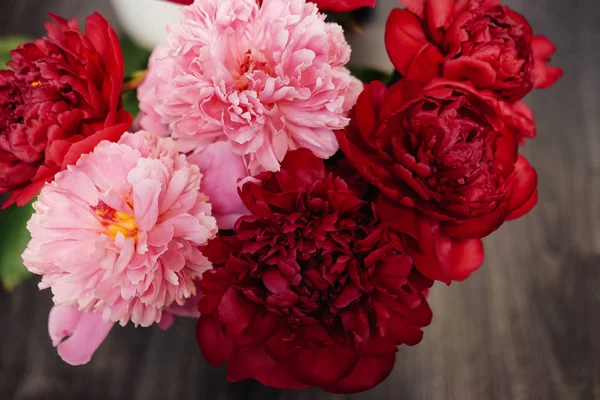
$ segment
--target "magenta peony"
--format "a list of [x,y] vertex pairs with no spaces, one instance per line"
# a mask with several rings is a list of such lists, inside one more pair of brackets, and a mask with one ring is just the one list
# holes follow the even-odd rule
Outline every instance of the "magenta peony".
[[[36,212],[28,224],[32,238],[23,256],[25,264],[31,272],[42,275],[41,288],[51,288],[55,305],[60,306],[76,305],[83,312],[102,313],[104,321],[119,322],[123,325],[130,321],[137,325],[148,326],[162,321],[164,309],[176,309],[196,294],[196,279],[211,265],[198,249],[216,234],[217,226],[206,197],[199,192],[201,175],[197,167],[187,162],[185,156],[179,154],[173,141],[141,132],[124,135],[118,143],[101,142],[91,154],[82,156],[76,165],[57,175],[55,181],[45,186],[34,206]],[[75,318],[68,312],[66,322]]]
[[338,150],[338,144],[333,131],[344,128],[348,122],[347,115],[363,86],[343,66],[349,61],[350,49],[339,25],[325,22],[325,15],[319,13],[316,6],[303,0],[264,0],[260,6],[255,0],[205,0],[183,8],[183,22],[170,28],[168,40],[155,51],[147,80],[141,87],[141,109],[149,117],[140,119],[144,130],[157,122],[168,124],[182,151],[200,151],[216,141],[229,141],[235,153],[245,157],[247,166],[253,174],[261,170],[277,171],[288,149],[307,148],[320,158],[328,158]]

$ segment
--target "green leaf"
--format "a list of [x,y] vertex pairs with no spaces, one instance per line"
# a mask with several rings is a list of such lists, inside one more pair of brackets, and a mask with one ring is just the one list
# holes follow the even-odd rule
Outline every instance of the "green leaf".
[[135,119],[140,111],[139,105],[139,101],[137,98],[137,89],[123,94],[123,103],[125,110],[129,112]]
[[396,83],[402,79],[402,75],[396,70],[395,69],[393,73],[390,77],[387,83],[387,86],[390,86]]
[[23,264],[21,256],[31,238],[29,232],[25,226],[34,211],[30,202],[27,206],[17,207],[13,206],[5,210],[0,211],[0,225],[2,229],[0,240],[0,280],[7,291],[11,291],[19,284],[31,275]]
[[365,67],[359,67],[352,66],[348,67],[352,73],[351,74],[364,83],[369,83],[375,81],[381,81],[384,83],[388,82],[390,78],[390,74],[382,71],[377,70],[373,68]]
[[125,60],[125,77],[128,79],[137,72],[141,70],[145,70],[147,67],[149,58],[151,53],[147,50],[137,45],[132,39],[127,36],[120,36],[120,42]]
[[[151,53],[147,50],[139,46],[127,36],[121,36],[120,41],[125,60],[125,77],[126,81],[139,77],[139,74],[147,68],[149,58]],[[139,102],[137,98],[137,91],[135,90],[123,95],[124,108],[135,118],[139,112]]]
[[8,36],[4,37],[0,37],[0,69],[8,69],[7,65],[6,67],[7,62],[11,60],[10,52],[15,49],[21,44],[31,41],[33,39],[23,36]]

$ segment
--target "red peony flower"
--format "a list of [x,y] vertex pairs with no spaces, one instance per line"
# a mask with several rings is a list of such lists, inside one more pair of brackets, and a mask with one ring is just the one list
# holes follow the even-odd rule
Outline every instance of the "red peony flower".
[[[423,216],[426,220],[419,228],[409,227],[405,231],[418,232],[417,239],[421,247],[426,242],[431,250],[445,245],[443,253],[453,244],[461,254],[466,248],[474,251],[465,258],[440,257],[447,262],[463,260],[467,264],[451,267],[461,271],[457,276],[462,279],[468,270],[476,269],[481,260],[481,244],[476,240],[496,230],[505,220],[515,218],[529,211],[535,205],[537,177],[535,171],[524,158],[518,155],[518,139],[512,130],[505,127],[500,106],[491,95],[479,92],[466,84],[435,79],[423,88],[405,80],[387,90],[379,81],[367,86],[351,115],[352,121],[347,130],[338,132],[338,139],[343,152],[367,181],[376,186],[398,207]],[[437,233],[426,241],[420,236],[425,228]],[[431,279],[449,280],[428,273],[416,262],[422,273]],[[387,222],[390,217],[388,213],[383,219]]]
[[[319,10],[324,11],[345,12],[349,12],[357,9],[363,7],[374,7],[377,0],[307,0],[317,4]],[[190,5],[194,3],[194,0],[166,0],[175,3],[186,5]]]
[[52,16],[53,21],[46,24],[48,36],[20,46],[11,53],[13,60],[8,63],[11,70],[0,71],[0,184],[0,193],[12,192],[4,207],[13,204],[24,205],[35,196],[46,182],[51,180],[57,172],[76,162],[81,154],[90,152],[101,140],[115,141],[131,126],[132,118],[123,108],[120,93],[124,78],[124,61],[116,33],[105,19],[98,13],[88,17],[85,35],[80,31],[76,20],[69,22],[57,16]]
[[253,378],[266,385],[282,388],[297,388],[315,385],[332,392],[347,393],[369,389],[387,377],[393,368],[398,344],[415,345],[423,338],[421,328],[430,323],[432,315],[422,293],[433,284],[414,268],[412,259],[403,252],[401,242],[388,235],[386,228],[376,216],[369,187],[350,170],[339,164],[326,170],[323,162],[306,149],[289,152],[277,173],[266,172],[245,183],[239,194],[252,215],[239,218],[232,236],[222,236],[208,244],[204,252],[215,267],[204,274],[199,286],[205,295],[198,304],[201,315],[197,328],[198,343],[207,361],[216,366],[228,361],[228,379],[232,381]]
[[546,66],[555,50],[554,46],[545,36],[534,36],[530,25],[522,15],[500,4],[500,0],[400,0],[408,9],[394,9],[387,22],[385,38],[387,50],[396,69],[403,75],[426,82],[437,76],[442,76],[448,79],[469,81],[477,87],[492,90],[509,102],[521,99],[534,88],[543,88],[551,86],[562,76],[562,69]]

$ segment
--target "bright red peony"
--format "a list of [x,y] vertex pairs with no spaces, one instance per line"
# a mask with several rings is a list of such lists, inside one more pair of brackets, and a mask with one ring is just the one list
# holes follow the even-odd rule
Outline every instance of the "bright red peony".
[[401,0],[407,9],[394,9],[387,22],[385,40],[389,55],[396,68],[402,75],[426,82],[439,75],[448,79],[469,81],[477,87],[492,90],[509,102],[521,99],[533,89],[549,87],[563,75],[560,68],[546,66],[555,50],[554,46],[545,36],[534,36],[530,25],[522,15],[500,4],[500,0]]
[[[322,11],[345,12],[350,12],[362,7],[374,7],[377,0],[306,0],[317,4],[318,8]],[[167,0],[177,4],[190,5],[194,3],[194,0]],[[258,0],[259,2],[262,0]]]
[[518,137],[504,125],[501,108],[493,97],[475,90],[469,85],[436,79],[423,88],[406,80],[388,89],[378,82],[369,85],[362,94],[353,112],[351,125],[344,131],[338,132],[338,140],[343,151],[366,180],[380,189],[384,195],[400,206],[415,210],[433,221],[439,221],[440,229],[454,238],[463,239],[481,238],[496,230],[504,221],[525,214],[535,205],[537,178],[536,172],[518,152]]
[[252,214],[239,219],[231,236],[223,235],[209,244],[203,252],[216,268],[204,274],[200,286],[205,295],[198,304],[201,315],[197,328],[198,343],[207,361],[216,366],[227,361],[229,381],[253,378],[266,385],[282,388],[318,386],[330,392],[349,393],[369,389],[387,377],[393,368],[398,344],[415,345],[423,338],[421,328],[430,324],[432,315],[422,293],[433,284],[414,268],[412,259],[403,252],[401,242],[392,238],[375,214],[375,205],[369,200],[378,193],[340,163],[328,168],[307,149],[289,152],[277,173],[266,172],[245,183],[239,194]]
[[0,193],[11,192],[9,199],[4,203],[5,207],[11,204],[24,205],[36,195],[45,183],[53,178],[56,173],[75,163],[81,154],[90,152],[101,140],[116,141],[130,126],[132,118],[123,108],[120,93],[124,78],[124,60],[116,33],[106,20],[98,13],[88,17],[85,34],[80,31],[76,19],[69,22],[57,16],[52,16],[53,21],[46,24],[48,36],[20,46],[12,52],[13,60],[8,63],[10,70],[0,71],[0,180]]

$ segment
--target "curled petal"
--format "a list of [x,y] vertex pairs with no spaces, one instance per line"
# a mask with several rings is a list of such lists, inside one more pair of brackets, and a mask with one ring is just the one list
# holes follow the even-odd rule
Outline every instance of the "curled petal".
[[54,306],[50,312],[48,326],[50,336],[53,344],[57,349],[59,356],[66,362],[72,365],[80,365],[87,364],[91,359],[95,352],[105,339],[114,324],[103,320],[101,313],[79,311],[75,306]]
[[529,212],[537,202],[537,174],[535,170],[524,157],[520,155],[515,167],[512,178],[513,188],[509,209],[510,213],[508,219],[515,219]]

